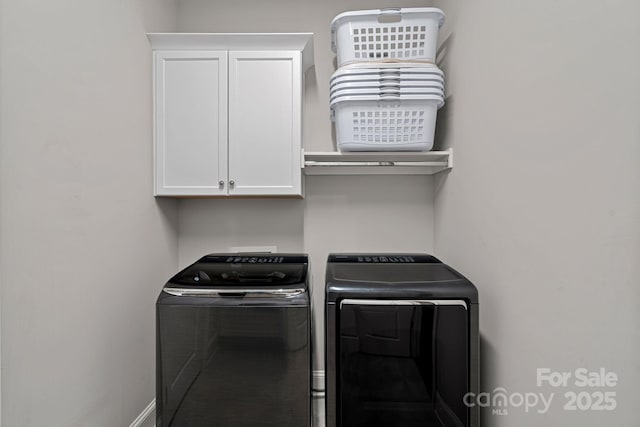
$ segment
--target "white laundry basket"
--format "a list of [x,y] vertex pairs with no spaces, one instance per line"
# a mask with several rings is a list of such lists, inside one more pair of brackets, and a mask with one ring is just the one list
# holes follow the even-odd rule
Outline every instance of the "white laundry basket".
[[439,8],[388,8],[384,9],[345,12],[335,17],[331,24],[332,44],[333,51],[337,53],[337,59],[339,67],[351,62],[374,61],[420,61],[435,62],[438,30],[444,22],[444,14]]
[[444,84],[442,81],[428,80],[415,80],[409,81],[405,80],[389,81],[377,81],[373,80],[371,81],[337,82],[330,84],[330,97],[339,92],[346,92],[353,91],[355,95],[357,91],[368,90],[374,92],[390,92],[394,91],[408,93],[414,91],[421,92],[436,89],[442,93],[444,90]]
[[437,111],[444,103],[444,98],[440,94],[427,95],[369,96],[341,96],[331,99],[332,118],[335,122],[337,146],[340,151],[428,151],[432,149],[435,131],[435,126]]
[[440,88],[415,88],[394,88],[374,89],[370,88],[354,89],[345,89],[332,91],[330,94],[330,104],[333,104],[335,100],[345,97],[360,96],[379,96],[385,99],[391,99],[398,96],[409,96],[432,95],[436,95],[443,98],[444,96],[444,91]]

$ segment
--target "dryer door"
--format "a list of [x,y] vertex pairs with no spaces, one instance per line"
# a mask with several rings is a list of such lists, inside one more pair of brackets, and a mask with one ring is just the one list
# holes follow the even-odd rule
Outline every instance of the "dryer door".
[[467,426],[469,417],[463,398],[469,389],[468,305],[463,300],[390,300],[346,299],[341,301],[339,311],[338,372],[338,425],[344,427],[370,426],[391,427],[436,426],[454,427]]

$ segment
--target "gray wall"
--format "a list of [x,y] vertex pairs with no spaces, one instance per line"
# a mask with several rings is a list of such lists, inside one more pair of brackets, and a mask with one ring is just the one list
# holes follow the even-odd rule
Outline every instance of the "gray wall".
[[448,104],[439,114],[438,145],[455,147],[455,169],[439,177],[309,177],[304,200],[154,200],[151,196],[151,60],[145,32],[174,30],[211,32],[314,31],[317,65],[306,75],[305,144],[309,151],[333,150],[328,111],[328,80],[335,67],[329,45],[329,22],[340,11],[389,6],[425,6],[421,1],[333,1],[179,0],[140,0],[131,2],[0,0],[0,257],[3,426],[127,426],[154,396],[154,299],[167,276],[206,251],[228,250],[230,246],[277,245],[279,250],[308,251],[312,256],[317,309],[321,305],[325,254],[331,250],[430,250],[471,278],[480,287],[484,390],[504,387],[510,392],[552,392],[535,384],[535,368],[564,370],[605,368],[618,374],[617,408],[614,412],[563,411],[564,393],[577,388],[558,389],[551,410],[546,416],[511,407],[506,417],[484,412],[485,426],[576,426],[633,425],[638,398],[640,334],[635,306],[640,293],[640,192],[636,189],[640,178],[640,95],[639,4],[633,0],[615,0],[604,5],[593,2],[544,0],[529,4],[504,0],[436,2],[449,16],[441,35],[441,64],[447,74]]
[[[454,148],[455,166],[451,173],[436,178],[436,252],[474,280],[480,290],[484,390],[503,387],[509,392],[556,392],[549,414],[525,413],[524,408],[509,408],[507,417],[484,412],[484,426],[620,426],[637,424],[640,336],[640,316],[636,307],[640,296],[640,87],[640,26],[636,18],[640,12],[640,3],[634,0],[606,2],[558,1],[516,2],[509,0],[438,2],[449,18],[441,33],[441,63],[447,76],[448,106],[441,112],[438,133],[445,144]],[[602,367],[619,375],[618,387],[610,389],[569,387],[554,390],[536,385],[536,368],[572,372],[583,367],[594,371]],[[607,390],[617,392],[616,411],[564,411],[565,392],[590,392]]]
[[154,300],[165,279],[177,266],[176,202],[167,200],[155,201],[152,195],[152,151],[151,54],[145,32],[174,30],[175,8],[172,1],[62,0],[58,1],[0,0],[0,30],[0,281],[2,288],[2,425],[7,426],[128,426],[154,397]]

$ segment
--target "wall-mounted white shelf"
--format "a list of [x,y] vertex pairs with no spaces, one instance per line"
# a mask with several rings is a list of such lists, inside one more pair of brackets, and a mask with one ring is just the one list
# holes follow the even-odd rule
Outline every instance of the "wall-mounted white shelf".
[[453,167],[453,157],[452,148],[445,151],[414,152],[304,152],[304,174],[309,175],[432,175]]

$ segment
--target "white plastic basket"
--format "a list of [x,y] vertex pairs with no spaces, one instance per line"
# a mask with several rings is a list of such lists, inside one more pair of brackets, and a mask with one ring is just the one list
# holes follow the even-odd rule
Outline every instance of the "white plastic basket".
[[418,96],[423,95],[432,95],[444,98],[444,91],[439,88],[392,88],[378,89],[365,88],[361,89],[349,89],[337,90],[330,93],[330,102],[331,104],[343,97],[360,96],[380,96],[389,99],[393,97],[412,95]]
[[438,74],[444,76],[443,71],[434,64],[423,62],[361,62],[357,63],[352,63],[339,67],[331,78],[348,75],[374,74]]
[[443,98],[435,95],[396,97],[396,99],[384,99],[375,96],[341,97],[332,102],[332,111],[335,122],[337,144],[339,151],[428,151],[432,149],[435,130],[437,111],[443,104]]
[[412,69],[416,68],[420,69],[423,68],[440,70],[435,63],[420,61],[416,62],[408,61],[393,61],[390,60],[386,61],[379,61],[373,62],[369,61],[361,62],[356,62],[344,65],[341,69],[344,70],[353,70],[373,68],[378,69]]
[[388,9],[354,11],[342,13],[335,17],[331,24],[332,44],[333,51],[337,53],[337,60],[339,68],[350,62],[377,61],[422,61],[435,62],[438,30],[444,22],[444,14],[439,8],[386,8]]
[[383,90],[387,89],[396,90],[411,88],[421,89],[432,88],[436,88],[444,91],[444,83],[440,81],[428,80],[415,80],[413,81],[369,81],[341,82],[330,84],[330,94],[340,90],[361,89],[368,89]]
[[373,77],[386,78],[422,78],[420,77],[430,78],[434,77],[444,79],[444,75],[441,70],[432,69],[425,71],[419,71],[424,69],[378,69],[374,68],[370,69],[349,69],[345,67],[341,67],[330,76],[330,81],[342,78],[369,78]]
[[377,84],[412,84],[415,82],[438,82],[444,84],[444,79],[440,76],[435,75],[427,76],[405,76],[401,77],[393,76],[380,76],[373,75],[369,76],[347,76],[335,78],[330,81],[330,86],[331,86],[343,83],[357,83],[374,82]]

